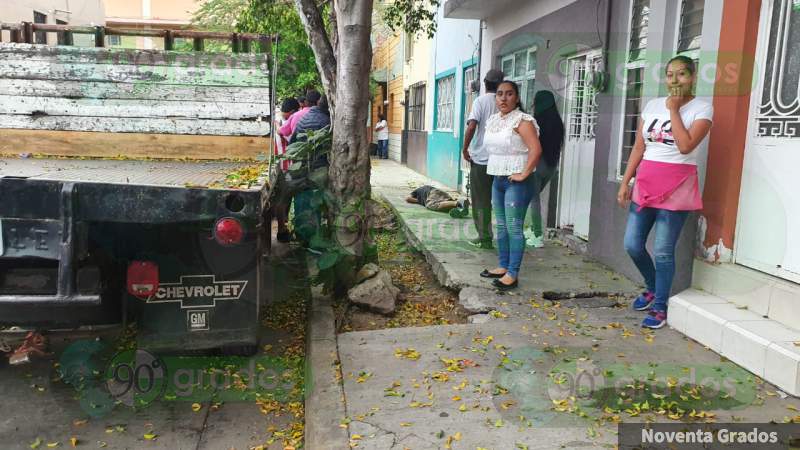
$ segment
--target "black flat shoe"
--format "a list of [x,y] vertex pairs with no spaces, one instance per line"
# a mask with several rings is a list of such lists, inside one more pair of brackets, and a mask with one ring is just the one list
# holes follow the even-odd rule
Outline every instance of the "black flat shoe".
[[492,285],[496,288],[500,290],[509,290],[517,287],[518,285],[518,281],[516,278],[512,283],[508,284],[503,283],[500,279],[495,279],[492,281]]
[[497,274],[493,273],[486,269],[484,269],[479,275],[484,278],[502,278],[505,274],[506,273],[501,274]]

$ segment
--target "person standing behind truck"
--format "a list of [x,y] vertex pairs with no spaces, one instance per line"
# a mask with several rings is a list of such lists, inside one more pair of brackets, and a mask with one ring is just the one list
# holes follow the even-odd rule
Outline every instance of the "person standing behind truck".
[[[312,188],[295,194],[294,201],[294,229],[296,238],[307,248],[313,252],[315,250],[310,247],[310,240],[318,231],[321,221],[321,214],[319,209],[313,207],[314,196],[318,193],[318,189]],[[330,116],[327,98],[323,95],[316,106],[312,106],[308,113],[300,120],[296,127],[290,143],[306,140],[303,133],[322,129],[330,125]],[[313,158],[308,162],[310,171],[329,165],[326,154],[318,158]]]
[[283,125],[279,130],[279,134],[290,140],[294,134],[297,125],[304,116],[310,111],[311,107],[316,105],[320,98],[320,93],[315,90],[309,90],[306,95],[305,99],[307,106],[303,107],[289,118],[288,122]]
[[[274,205],[274,213],[278,227],[276,238],[279,242],[286,243],[290,241],[291,235],[288,229],[288,211],[290,206],[290,202],[282,202]],[[300,103],[294,98],[291,97],[284,100],[281,106],[279,118],[276,118],[275,124],[276,128],[280,128],[284,124],[300,109]],[[286,149],[288,145],[288,139],[278,133],[275,140],[274,150],[276,155],[282,155],[286,153]],[[291,161],[287,160],[283,160],[280,167],[283,172],[287,172]]]
[[498,111],[495,98],[497,88],[504,78],[503,71],[492,69],[485,75],[484,82],[486,93],[478,97],[474,100],[467,124],[462,151],[463,158],[470,163],[470,192],[473,211],[472,215],[478,234],[477,238],[468,242],[474,246],[484,249],[493,249],[492,238],[491,221],[492,209],[491,202],[493,177],[486,172],[489,155],[483,144],[486,124],[490,116]]
[[381,159],[388,159],[388,142],[389,136],[388,123],[384,114],[382,112],[379,116],[379,120],[375,127],[376,132],[377,130],[378,152],[378,157]]

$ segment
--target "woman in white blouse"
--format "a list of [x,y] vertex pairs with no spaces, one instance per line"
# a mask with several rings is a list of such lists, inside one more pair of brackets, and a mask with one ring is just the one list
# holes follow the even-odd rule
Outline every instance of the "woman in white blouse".
[[484,144],[490,153],[486,173],[494,176],[492,191],[492,206],[496,221],[496,235],[499,260],[498,268],[484,270],[480,275],[486,278],[494,278],[493,285],[502,290],[515,288],[518,284],[517,279],[525,247],[525,239],[523,233],[524,217],[533,192],[534,186],[532,174],[540,159],[542,150],[538,135],[539,128],[534,118],[522,111],[518,85],[510,81],[503,81],[498,87],[496,94],[496,104],[499,112],[494,114],[488,119],[484,138]]

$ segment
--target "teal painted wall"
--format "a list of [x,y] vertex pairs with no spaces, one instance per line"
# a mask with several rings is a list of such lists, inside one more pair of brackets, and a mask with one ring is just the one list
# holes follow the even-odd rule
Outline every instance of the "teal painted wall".
[[454,189],[458,188],[459,176],[459,159],[460,151],[458,147],[459,139],[453,135],[453,131],[435,131],[429,134],[428,139],[427,170],[429,177]]

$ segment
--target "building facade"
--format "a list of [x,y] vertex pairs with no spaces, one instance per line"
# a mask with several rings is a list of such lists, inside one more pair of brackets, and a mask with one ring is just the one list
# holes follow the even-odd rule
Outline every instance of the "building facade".
[[[96,26],[105,24],[104,0],[31,0],[24,2],[5,1],[0,12],[0,22],[16,23],[25,22],[48,24],[63,24]],[[66,37],[61,33],[37,32],[34,38],[35,43],[53,45],[62,44]],[[94,37],[90,35],[74,34],[72,38],[72,45],[81,46],[94,46]],[[9,31],[3,31],[2,40],[6,42],[10,41]]]
[[[377,123],[379,114],[385,114],[389,127],[389,158],[398,162],[403,161],[402,148],[402,135],[405,118],[404,102],[404,64],[403,41],[401,34],[392,32],[380,26],[373,34],[373,56],[371,72],[371,77],[376,83],[375,90],[372,96],[372,126]],[[373,143],[377,141],[373,137]]]
[[669,325],[789,392],[800,395],[800,331],[800,237],[795,230],[800,230],[800,179],[792,173],[800,164],[800,95],[798,91],[800,47],[790,45],[800,40],[800,3],[794,0],[720,2],[697,0],[597,0],[498,1],[448,0],[444,6],[446,17],[484,21],[481,74],[493,66],[502,68],[509,78],[521,83],[524,107],[538,89],[549,89],[556,93],[567,131],[556,194],[555,226],[581,240],[591,256],[637,281],[641,278],[622,246],[628,212],[616,205],[616,195],[633,143],[641,107],[652,98],[667,95],[663,80],[664,63],[678,53],[694,58],[698,66],[696,94],[715,106],[714,124],[709,137],[696,149],[704,209],[690,216],[676,250],[677,270],[670,306]]
[[[174,0],[168,1],[146,0],[104,0],[106,14],[105,21],[107,26],[123,28],[134,28],[181,29],[190,28],[192,16],[202,3],[194,0]],[[127,36],[107,36],[107,46],[114,47],[149,49],[163,49],[163,40],[155,38]],[[175,49],[186,47],[187,50],[191,48],[191,42],[181,38],[176,38],[174,44]]]
[[430,87],[430,108],[431,126],[428,133],[427,172],[428,176],[450,187],[464,192],[468,183],[469,167],[460,155],[466,119],[472,106],[472,102],[478,93],[473,87],[473,81],[479,80],[477,63],[479,54],[480,24],[478,20],[458,20],[445,17],[443,4],[437,11],[437,32],[431,44],[431,67],[428,83]]
[[429,78],[431,58],[432,39],[420,33],[415,36],[407,34],[403,35],[404,63],[403,81],[404,95],[405,117],[402,138],[402,162],[421,174],[427,174],[428,132],[431,128],[430,102],[428,100],[430,92]]

